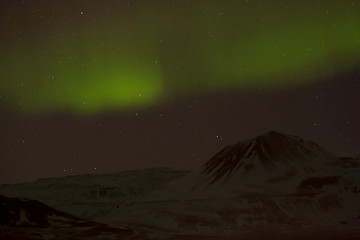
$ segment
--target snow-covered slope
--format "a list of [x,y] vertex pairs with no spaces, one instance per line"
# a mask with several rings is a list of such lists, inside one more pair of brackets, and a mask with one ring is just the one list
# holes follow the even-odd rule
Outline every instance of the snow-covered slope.
[[128,216],[126,221],[135,223],[137,218],[145,222],[148,216],[158,215],[157,221],[175,231],[179,226],[190,231],[198,231],[210,233],[255,231],[260,229],[264,230],[327,229],[355,228],[359,224],[360,196],[358,189],[360,188],[360,168],[348,160],[338,158],[315,143],[303,140],[297,137],[274,132],[270,132],[260,136],[225,148],[204,164],[202,168],[170,183],[167,188],[154,193],[152,199]]
[[202,174],[208,176],[211,184],[217,181],[227,180],[234,174],[240,174],[247,176],[253,173],[258,174],[257,171],[262,171],[267,175],[276,174],[280,174],[284,171],[305,171],[309,173],[315,172],[317,163],[309,160],[321,161],[328,158],[332,158],[334,156],[315,143],[303,140],[297,137],[278,133],[272,131],[266,134],[244,142],[241,142],[235,145],[226,147],[205,164]]
[[[300,138],[271,131],[253,139],[247,140],[231,146],[226,147],[204,164],[202,168],[194,171],[184,178],[178,180],[168,187],[169,193],[177,195],[184,195],[184,192],[188,192],[187,196],[204,196],[208,197],[213,196],[232,197],[249,193],[268,194],[274,195],[281,194],[295,193],[299,184],[302,180],[307,178],[341,174],[339,168],[332,163],[337,161],[338,158],[314,142],[304,140]],[[180,188],[173,187],[176,185],[181,186]]]
[[146,197],[146,201],[132,203],[128,205],[117,209],[102,219],[111,224],[128,224],[132,226],[143,227],[164,232],[202,234],[240,234],[244,232],[271,231],[302,231],[359,229],[360,221],[360,195],[358,190],[360,186],[360,169],[355,166],[350,166],[315,143],[292,136],[273,132],[225,148],[211,159],[200,169],[194,171],[172,182],[165,188],[154,192]]
[[201,172],[203,184],[211,185],[220,182],[223,184],[233,181],[232,178],[240,176],[239,182],[253,185],[262,183],[265,184],[288,181],[296,175],[307,176],[321,173],[326,162],[335,157],[315,143],[309,141],[305,141],[297,137],[283,134],[272,131],[261,136],[239,143],[235,145],[226,147],[207,162]]
[[103,210],[103,205],[111,209],[128,203],[134,201],[139,201],[143,199],[152,192],[163,188],[171,181],[182,177],[188,173],[188,171],[179,171],[168,168],[147,168],[149,169],[127,171],[110,174],[92,174],[72,176],[61,178],[50,178],[40,179],[34,182],[19,184],[6,184],[0,186],[0,194],[11,197],[24,197],[38,200],[58,209],[66,212],[70,212],[78,217],[85,218],[90,218],[99,215]]
[[0,186],[0,192],[9,196],[32,197],[75,215],[115,226],[126,227],[141,232],[149,232],[167,236],[181,234],[231,236],[238,236],[246,232],[318,231],[360,231],[360,168],[356,159],[338,158],[315,143],[291,136],[275,132],[270,132],[261,136],[226,147],[207,162],[199,169],[189,172],[166,169],[155,169],[123,172],[118,174],[76,176],[56,179],[45,179],[25,184]]

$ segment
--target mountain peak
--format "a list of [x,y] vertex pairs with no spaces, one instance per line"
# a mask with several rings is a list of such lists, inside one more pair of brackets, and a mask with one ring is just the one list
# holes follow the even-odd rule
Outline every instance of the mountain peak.
[[278,139],[287,139],[291,138],[292,139],[296,139],[294,138],[301,140],[299,141],[303,140],[299,138],[294,136],[288,135],[275,131],[270,131],[266,133],[256,137],[254,139],[250,139],[250,140],[263,141],[272,141]]
[[258,137],[274,136],[279,135],[286,135],[273,130],[270,131]]
[[306,161],[303,159],[326,158],[334,156],[314,142],[304,140],[298,137],[284,134],[275,131],[271,131],[257,137],[226,147],[218,153],[206,163],[201,174],[212,177],[212,183],[225,176],[227,178],[240,170],[244,176],[261,168],[266,173],[270,172],[277,169],[286,169],[286,171],[295,171],[295,169],[304,168],[311,169],[311,167],[305,166],[310,161]]
[[282,133],[281,133],[273,130],[268,132],[267,132],[264,134],[258,136],[251,140],[259,139],[262,140],[266,139],[281,138],[285,138],[298,139],[304,141],[300,138],[295,136]]

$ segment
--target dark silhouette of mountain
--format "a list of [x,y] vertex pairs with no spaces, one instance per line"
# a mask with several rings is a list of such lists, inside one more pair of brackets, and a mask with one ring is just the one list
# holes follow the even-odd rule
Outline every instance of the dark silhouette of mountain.
[[[81,219],[75,217],[71,215],[64,212],[59,211],[44,204],[39,201],[35,200],[14,198],[10,198],[0,195],[0,226],[8,226],[15,227],[13,226],[24,227],[34,227],[45,228],[58,223],[65,224],[69,226],[73,226],[85,224],[85,221],[81,222]],[[55,218],[60,219],[62,220],[56,220]]]
[[[40,202],[40,201],[22,198],[11,198],[0,195],[0,226],[2,230],[0,232],[0,239],[17,239],[21,240],[28,239],[49,239],[45,236],[53,235],[57,239],[84,239],[84,236],[87,240],[94,235],[100,236],[105,235],[128,236],[134,234],[130,230],[111,228],[105,224],[84,220],[67,213],[59,211]],[[62,237],[56,235],[60,234]]]

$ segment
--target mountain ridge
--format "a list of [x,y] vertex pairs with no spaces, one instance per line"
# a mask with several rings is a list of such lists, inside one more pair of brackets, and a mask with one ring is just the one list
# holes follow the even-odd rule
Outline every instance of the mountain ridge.
[[255,171],[262,171],[265,175],[274,172],[278,172],[279,177],[283,175],[288,175],[293,172],[304,171],[309,174],[318,170],[317,165],[321,165],[322,160],[337,157],[316,143],[311,141],[306,141],[298,137],[281,133],[274,131],[270,131],[260,136],[227,146],[220,151],[204,164],[201,173],[202,176],[209,178],[208,185],[213,184],[218,181],[223,181],[225,182],[235,174],[246,176]]

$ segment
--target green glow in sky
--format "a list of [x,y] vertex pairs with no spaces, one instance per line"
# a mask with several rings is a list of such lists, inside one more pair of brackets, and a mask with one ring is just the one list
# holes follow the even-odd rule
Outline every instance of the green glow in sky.
[[[211,75],[226,82],[226,78],[230,80],[229,84],[236,85],[249,85],[261,87],[281,85],[285,83],[290,86],[332,74],[356,63],[360,56],[360,7],[352,2],[346,2],[335,4],[330,1],[326,4],[315,6],[292,6],[284,5],[280,7],[269,1],[262,6],[270,10],[273,14],[250,15],[246,15],[242,21],[252,24],[246,25],[242,24],[234,27],[222,28],[228,20],[219,20],[208,43],[211,47],[203,50],[206,68],[211,71]],[[252,8],[244,8],[243,12],[253,12]],[[234,22],[236,18],[235,13],[230,17]],[[217,82],[222,86],[221,80]]]
[[107,3],[93,2],[83,6],[75,6],[59,1],[62,10],[53,10],[54,6],[35,2],[24,6],[17,4],[14,8],[18,11],[8,11],[1,15],[1,35],[5,37],[1,41],[1,53],[0,91],[1,99],[26,111],[70,110],[76,113],[94,112],[151,105],[163,101],[174,93],[199,92],[230,88],[258,88],[271,89],[281,87],[293,87],[331,75],[339,71],[345,71],[359,64],[360,54],[360,1],[354,1],[259,1],[222,1],[216,4],[205,1],[194,1],[175,5],[164,3],[152,6],[144,3],[115,5],[120,3],[115,1]]

